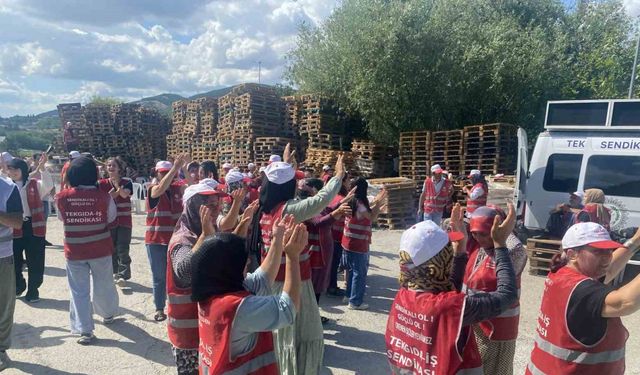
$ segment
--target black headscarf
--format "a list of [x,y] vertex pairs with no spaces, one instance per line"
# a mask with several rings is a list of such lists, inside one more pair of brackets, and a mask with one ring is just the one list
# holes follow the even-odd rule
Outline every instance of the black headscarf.
[[353,215],[355,215],[357,211],[357,203],[360,202],[366,207],[369,212],[371,212],[371,210],[368,199],[367,194],[368,186],[368,182],[362,177],[357,177],[351,184],[356,187],[355,194],[354,192],[354,197],[349,204],[352,211]]
[[204,170],[205,178],[212,178],[216,180],[217,181],[219,180],[218,171],[215,162],[214,162],[210,160],[206,160],[201,163],[199,167]]
[[83,156],[77,158],[72,161],[67,171],[67,178],[70,186],[75,187],[80,186],[78,185],[89,186],[96,185],[98,176],[96,164],[94,160]]
[[198,250],[191,257],[192,299],[195,302],[203,301],[213,296],[226,294],[245,290],[243,286],[244,277],[243,273],[247,262],[248,256],[243,238],[231,233],[220,233],[206,239]]
[[29,178],[29,168],[27,163],[23,160],[18,158],[14,158],[7,163],[7,167],[14,169],[18,169],[20,170],[22,174],[21,181],[22,182],[23,186],[28,182]]
[[485,192],[486,193],[488,189],[488,185],[484,176],[485,175],[472,175],[471,178],[472,185],[477,185],[475,184],[481,183]]

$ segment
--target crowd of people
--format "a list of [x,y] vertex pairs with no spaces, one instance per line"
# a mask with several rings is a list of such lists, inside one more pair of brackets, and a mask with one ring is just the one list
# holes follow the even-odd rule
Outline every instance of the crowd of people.
[[[350,310],[367,310],[366,291],[373,223],[385,204],[386,190],[370,197],[366,179],[348,176],[341,155],[334,166],[325,166],[319,179],[299,164],[287,145],[283,156],[273,155],[266,166],[251,164],[242,169],[224,162],[221,177],[214,161],[193,162],[188,154],[156,162],[153,179],[148,186],[145,243],[152,277],[154,320],[166,324],[178,374],[320,374],[324,351],[323,324],[327,321],[318,308],[321,295],[341,298]],[[507,210],[487,203],[489,186],[478,169],[468,173],[466,210],[453,201],[452,177],[439,165],[433,165],[419,199],[418,222],[403,233],[399,245],[399,287],[389,314],[385,338],[389,370],[379,370],[399,374],[512,374],[519,327],[521,275],[527,260],[526,251],[514,231],[516,218],[513,204],[507,203]],[[555,257],[545,287],[531,359],[525,371],[531,374],[624,374],[624,347],[628,333],[619,318],[640,309],[640,276],[617,290],[611,282],[640,247],[640,231],[623,245],[611,240],[603,192],[595,190],[571,194],[570,202],[555,208],[562,223],[562,253]],[[116,155],[101,166],[92,156],[73,151],[61,174],[62,188],[55,196],[56,215],[63,225],[66,269],[70,298],[70,329],[82,346],[94,344],[94,313],[112,325],[120,307],[117,287],[125,287],[133,272],[129,253],[132,231],[132,181],[126,177],[126,163]],[[48,207],[43,206],[54,185],[46,168],[47,154],[38,155],[32,163],[3,154],[0,182],[0,371],[11,364],[8,356],[15,299],[26,291],[25,302],[37,304],[44,271]],[[338,288],[338,273],[344,272],[346,289]],[[24,258],[27,266],[27,280],[23,275]]]

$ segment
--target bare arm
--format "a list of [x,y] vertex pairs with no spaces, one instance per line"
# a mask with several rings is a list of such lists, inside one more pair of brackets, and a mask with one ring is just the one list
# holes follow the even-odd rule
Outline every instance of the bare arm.
[[620,272],[624,269],[627,263],[635,253],[640,246],[640,227],[635,234],[626,244],[629,247],[623,247],[619,248],[614,251],[611,263],[606,275],[605,279],[604,284],[607,284],[617,277]]
[[260,267],[265,273],[270,285],[274,283],[280,267],[285,241],[289,240],[295,227],[293,215],[286,215],[285,217],[275,220],[272,229],[272,242],[267,254]]
[[301,299],[300,295],[301,285],[301,281],[299,259],[299,254],[305,247],[308,241],[308,233],[304,224],[298,224],[295,229],[290,239],[285,247],[286,257],[286,268],[285,279],[283,287],[283,292],[286,292],[292,300],[297,311],[300,311]]
[[16,212],[4,213],[0,212],[0,224],[14,229],[20,229],[23,223],[23,219],[22,212]]
[[640,309],[640,275],[638,275],[629,283],[617,290],[615,290],[608,294],[605,299],[602,311],[602,317],[606,318],[628,316]]
[[175,164],[170,171],[165,175],[157,185],[152,186],[151,190],[150,197],[154,199],[158,198],[167,191],[179,169]]
[[234,227],[238,224],[238,219],[243,200],[246,195],[246,189],[243,188],[232,192],[233,201],[229,211],[220,222],[220,230],[223,232],[232,231]]

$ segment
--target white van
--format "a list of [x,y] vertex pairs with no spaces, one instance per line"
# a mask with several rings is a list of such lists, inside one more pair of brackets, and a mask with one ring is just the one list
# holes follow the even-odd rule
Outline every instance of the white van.
[[545,227],[551,210],[559,203],[568,202],[569,193],[594,188],[602,189],[606,196],[605,204],[612,212],[611,229],[616,230],[640,226],[640,100],[585,100],[581,101],[551,101],[547,103],[544,132],[539,135],[528,167],[528,147],[526,134],[523,129],[519,129],[519,152],[515,199],[527,230],[531,233],[541,232]]

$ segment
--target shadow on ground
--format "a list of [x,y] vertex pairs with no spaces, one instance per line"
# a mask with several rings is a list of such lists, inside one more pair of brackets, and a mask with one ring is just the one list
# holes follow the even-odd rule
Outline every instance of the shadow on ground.
[[172,356],[170,345],[168,342],[160,340],[151,336],[141,328],[130,323],[124,319],[118,318],[114,324],[104,326],[128,340],[124,341],[109,339],[97,339],[95,346],[116,347],[126,352],[157,363],[166,366],[170,366],[175,363]]
[[[379,369],[380,363],[386,363],[384,335],[368,331],[363,331],[353,327],[343,326],[338,325],[328,329],[335,329],[335,333],[325,332],[325,339],[334,340],[336,344],[325,344],[324,361],[324,366],[352,371],[356,374],[370,374],[387,373],[386,369]],[[359,351],[349,349],[355,347],[363,350]]]
[[49,367],[36,364],[17,361],[12,361],[11,367],[22,371],[28,374],[49,375],[86,375],[83,373],[69,372],[53,369]]

